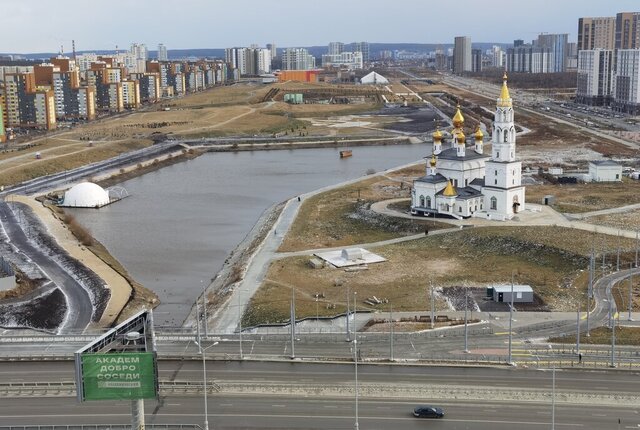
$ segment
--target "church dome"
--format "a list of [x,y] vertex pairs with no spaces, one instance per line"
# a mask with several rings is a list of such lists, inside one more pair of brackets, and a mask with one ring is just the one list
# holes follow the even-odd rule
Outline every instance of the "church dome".
[[452,181],[448,181],[446,187],[443,192],[443,195],[446,197],[453,197],[457,196],[457,193],[451,182]]
[[454,127],[459,128],[464,124],[464,118],[460,110],[460,106],[458,103],[456,112],[452,120]]
[[475,139],[478,140],[483,140],[484,135],[481,130],[479,126],[478,126],[474,135]]
[[498,100],[498,106],[503,107],[510,107],[512,106],[512,102],[508,88],[507,83],[507,76],[506,71],[503,76],[503,87],[502,85],[500,96]]
[[455,135],[458,144],[463,145],[465,144],[466,140],[464,133],[460,132]]
[[436,154],[432,154],[432,157],[430,161],[429,162],[431,166],[431,167],[435,167],[437,163],[437,161],[435,155]]
[[79,207],[92,208],[104,206],[110,203],[108,192],[97,184],[89,182],[83,182],[74,186],[67,191],[65,193],[62,205],[66,207]]
[[441,141],[441,140],[443,136],[438,127],[435,132],[432,135],[433,139],[436,141]]

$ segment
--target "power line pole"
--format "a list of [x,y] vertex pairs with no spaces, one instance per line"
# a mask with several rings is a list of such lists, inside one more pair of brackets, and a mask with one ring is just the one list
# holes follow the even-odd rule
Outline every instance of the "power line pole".
[[[632,298],[633,278],[633,273],[630,273],[629,282],[629,293],[628,302],[629,300],[628,307],[628,319],[629,321],[633,321],[632,316],[632,304],[633,296]],[[631,270],[631,262],[630,264],[630,272]]]
[[512,271],[511,286],[510,306],[509,311],[509,330],[508,353],[508,364],[512,366],[512,324],[513,320],[512,316],[513,310],[513,290],[514,288],[513,273]]
[[467,316],[468,300],[468,289],[465,285],[465,299],[464,320],[464,324],[465,328],[464,335],[464,353],[469,353],[468,346],[468,320]]
[[431,285],[430,292],[431,295],[430,300],[431,311],[430,314],[431,325],[431,329],[434,329],[435,323],[435,309],[434,290],[433,285]]

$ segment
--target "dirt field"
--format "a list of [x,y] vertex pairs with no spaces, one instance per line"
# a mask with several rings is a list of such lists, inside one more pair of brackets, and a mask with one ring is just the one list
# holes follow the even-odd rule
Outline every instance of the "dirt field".
[[[570,213],[581,213],[633,204],[640,203],[640,182],[624,178],[622,183],[602,183],[530,185],[526,189],[526,202],[540,203],[545,195],[552,195],[556,197],[555,209],[561,212]],[[598,220],[590,217],[589,222]],[[614,219],[621,216],[617,214]],[[611,215],[603,218],[608,219]]]
[[409,197],[413,174],[424,174],[424,167],[416,167],[404,171],[391,174],[386,177],[376,177],[309,198],[304,202],[296,219],[280,247],[281,252],[303,250],[324,247],[333,247],[359,243],[373,242],[423,232],[427,226],[430,230],[449,227],[449,225],[422,219],[403,219],[384,217],[367,209],[372,202],[394,198]]
[[[253,298],[250,311],[245,315],[245,323],[250,324],[288,320],[291,288],[296,290],[297,317],[315,315],[315,294],[325,294],[319,303],[319,315],[333,315],[345,311],[347,288],[358,293],[358,306],[364,309],[386,308],[364,304],[363,300],[374,295],[381,299],[388,299],[397,311],[423,310],[429,308],[427,289],[430,284],[444,288],[463,286],[482,288],[493,282],[509,283],[513,273],[515,282],[530,285],[541,299],[541,305],[556,311],[568,311],[576,308],[578,300],[583,298],[589,275],[584,269],[588,266],[588,256],[594,243],[607,246],[610,250],[617,246],[617,238],[557,227],[500,228],[491,227],[466,230],[446,235],[431,236],[409,242],[377,248],[372,251],[386,258],[386,262],[369,265],[368,270],[350,272],[333,268],[312,269],[308,263],[309,257],[296,257],[277,261],[270,267],[265,284]],[[622,257],[629,262],[635,245],[633,240],[622,240],[621,244],[627,251]],[[447,309],[447,305],[439,295],[437,309]],[[607,262],[612,265],[611,254]]]

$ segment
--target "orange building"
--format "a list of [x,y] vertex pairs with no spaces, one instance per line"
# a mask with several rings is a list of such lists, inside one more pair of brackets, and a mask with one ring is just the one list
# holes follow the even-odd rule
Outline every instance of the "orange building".
[[294,81],[307,82],[318,82],[319,70],[284,70],[276,73],[278,77],[278,82]]

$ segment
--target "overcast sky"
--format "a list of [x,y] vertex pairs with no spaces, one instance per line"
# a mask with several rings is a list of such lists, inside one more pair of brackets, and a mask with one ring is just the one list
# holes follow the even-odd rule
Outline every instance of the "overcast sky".
[[621,11],[640,11],[640,2],[635,0],[355,0],[139,0],[120,2],[100,2],[84,0],[0,0],[1,25],[0,52],[11,53],[57,52],[63,44],[65,52],[71,52],[71,40],[75,38],[76,50],[128,49],[132,42],[144,43],[153,51],[159,42],[171,49],[198,48],[219,48],[274,43],[279,47],[325,45],[331,41],[405,42],[420,43],[452,43],[455,36],[469,35],[473,42],[511,42],[515,39],[532,40],[538,33],[569,33],[570,41],[577,40],[577,18],[591,16],[612,16]]

